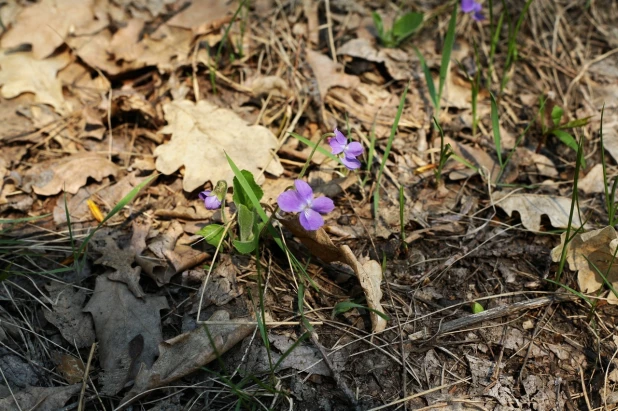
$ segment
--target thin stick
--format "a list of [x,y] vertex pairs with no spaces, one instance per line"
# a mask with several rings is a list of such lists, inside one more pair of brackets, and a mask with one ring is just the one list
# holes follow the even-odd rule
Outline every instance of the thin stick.
[[[513,314],[527,310],[536,309],[555,302],[568,302],[577,300],[579,297],[569,293],[557,293],[546,297],[541,297],[526,301],[522,301],[505,306],[497,307],[475,314],[470,315],[447,322],[443,324],[433,337],[458,330],[475,324]],[[425,331],[420,331],[407,336],[411,340],[415,340],[426,337]]]
[[580,375],[582,388],[583,394],[588,410],[592,410],[594,408],[592,408],[589,400],[587,391],[585,385],[583,369],[580,364],[579,369]]
[[94,354],[96,346],[96,343],[93,343],[91,348],[87,362],[86,368],[84,372],[82,386],[78,403],[78,411],[82,411],[84,403],[83,401],[89,373],[91,364]]
[[430,393],[444,389],[461,383],[468,382],[471,378],[465,378],[467,379],[462,379],[449,384],[446,384],[435,387],[423,392],[411,395],[405,398],[400,399],[384,405],[370,409],[369,411],[375,411],[387,408],[400,403],[405,402],[418,397],[426,395]]
[[[198,321],[199,324],[210,325],[258,325],[257,321],[203,321]],[[305,324],[300,322],[294,321],[267,321],[262,324],[269,326],[299,326]],[[309,321],[309,324],[314,325],[323,325],[323,321]]]
[[332,30],[332,18],[330,8],[330,0],[325,0],[325,5],[327,21],[327,27],[329,40],[329,44],[331,53],[332,60],[336,63],[337,63],[336,51],[334,41]]
[[5,376],[2,370],[2,367],[0,367],[0,373],[2,376],[2,377],[6,384],[6,386],[8,389],[19,411],[22,411],[22,409],[19,404],[14,394],[12,389]]

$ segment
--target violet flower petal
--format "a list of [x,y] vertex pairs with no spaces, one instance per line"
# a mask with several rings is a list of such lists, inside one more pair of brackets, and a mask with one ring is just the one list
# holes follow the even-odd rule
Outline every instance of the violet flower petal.
[[304,208],[305,204],[299,197],[297,191],[293,190],[289,190],[282,193],[278,196],[277,202],[279,206],[283,211],[288,212],[301,212]]
[[473,19],[476,21],[483,21],[485,17],[484,16],[480,11],[475,11],[473,15]]
[[341,158],[341,161],[348,169],[353,170],[360,168],[361,164],[359,160],[354,157],[345,156]]
[[475,8],[477,4],[475,0],[461,0],[461,8],[464,13],[469,13],[473,11],[476,11]]
[[207,190],[200,192],[199,195],[200,200],[205,201],[207,197],[208,196],[210,195],[212,191],[210,190]]
[[334,133],[335,133],[335,137],[331,138],[329,143],[331,147],[332,151],[332,154],[339,154],[343,152],[346,147],[347,143],[347,139],[339,130],[335,128]]
[[324,214],[328,213],[334,210],[335,206],[333,200],[324,196],[320,196],[322,197],[315,198],[312,205],[311,209],[319,213]]
[[355,157],[361,155],[363,152],[363,145],[358,142],[353,142],[349,143],[346,149],[346,156],[353,156]]
[[217,209],[221,207],[221,202],[213,193],[205,198],[204,202],[206,209],[212,210]]
[[313,191],[311,187],[305,181],[301,180],[296,180],[294,182],[299,199],[306,205],[310,204],[313,199]]
[[324,223],[323,217],[317,212],[308,208],[301,213],[300,212],[299,219],[301,224],[305,230],[312,231],[319,229]]

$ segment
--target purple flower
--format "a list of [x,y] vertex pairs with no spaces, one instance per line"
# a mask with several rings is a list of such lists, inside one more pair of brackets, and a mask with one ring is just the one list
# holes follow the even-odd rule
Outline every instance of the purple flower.
[[221,205],[221,201],[213,191],[209,190],[206,190],[199,193],[199,198],[203,201],[206,208],[207,209],[211,210],[218,209]]
[[331,212],[334,208],[334,204],[331,198],[323,196],[314,199],[313,191],[307,183],[301,180],[295,180],[295,190],[288,190],[279,195],[277,201],[280,208],[286,212],[300,212],[299,219],[303,228],[309,231],[318,230],[324,223],[323,217],[319,214],[325,214]]
[[336,127],[334,131],[335,135],[329,142],[332,149],[332,155],[344,154],[340,157],[342,162],[348,169],[352,170],[360,168],[361,164],[359,160],[356,157],[360,156],[363,152],[363,148],[361,144],[357,142],[352,142],[348,143],[348,139]]
[[481,21],[485,19],[482,13],[481,14],[482,7],[480,3],[474,0],[461,0],[461,8],[464,13],[473,13],[472,16],[475,21]]

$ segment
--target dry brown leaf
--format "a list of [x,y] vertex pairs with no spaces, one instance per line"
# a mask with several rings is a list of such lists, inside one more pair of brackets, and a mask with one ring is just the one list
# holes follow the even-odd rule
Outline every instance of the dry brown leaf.
[[[147,296],[143,299],[136,298],[123,283],[109,280],[106,275],[99,275],[96,280],[95,291],[83,311],[92,313],[94,320],[99,347],[100,363],[105,373],[117,376],[121,382],[112,381],[108,384],[103,384],[111,388],[104,390],[108,393],[121,389],[126,381],[136,374],[139,368],[144,364],[150,368],[159,353],[158,345],[162,340],[162,336],[159,311],[169,308],[165,297],[157,296]],[[133,350],[136,341],[141,341],[140,349]]]
[[34,58],[42,59],[50,55],[63,43],[66,36],[72,31],[91,22],[94,18],[93,6],[95,0],[42,0],[38,3],[24,8],[17,16],[11,27],[2,37],[1,44],[3,48],[12,48],[24,44],[31,44]]
[[[456,154],[470,163],[482,171],[483,175],[491,177],[491,181],[495,183],[500,175],[500,165],[488,154],[484,150],[464,144],[458,142],[448,137],[444,138],[444,145],[449,144]],[[459,163],[454,160],[450,160],[450,165],[456,164],[459,169],[449,173],[449,178],[453,180],[458,180],[466,178],[477,173],[476,171]],[[438,137],[434,141],[434,147],[440,147],[440,141]]]
[[603,168],[602,164],[596,164],[588,173],[585,177],[579,179],[577,187],[587,194],[598,193],[604,193],[605,189],[604,179],[603,172]]
[[75,384],[83,381],[85,369],[85,365],[82,360],[69,354],[64,353],[52,352],[52,359],[56,364],[56,368],[69,384]]
[[[336,246],[323,228],[313,231],[306,231],[300,224],[297,218],[291,218],[289,219],[278,219],[282,224],[309,249],[311,253],[323,261],[327,263],[338,261],[348,265],[353,269],[357,276],[365,294],[369,308],[383,313],[385,312],[380,302],[382,296],[382,292],[380,288],[382,277],[382,272],[380,264],[373,260],[366,261],[364,264],[360,263],[348,246],[344,245],[340,247]],[[371,311],[372,332],[382,332],[386,327],[386,321]]]
[[82,384],[74,384],[74,385],[55,387],[34,387],[30,386],[23,390],[0,400],[0,410],[13,410],[17,409],[39,411],[56,411],[62,408],[69,399],[79,392]]
[[[529,230],[537,232],[541,230],[541,215],[548,215],[553,227],[558,228],[567,228],[568,224],[571,205],[571,199],[569,198],[546,195],[520,194],[496,193],[494,196],[495,205],[501,208],[511,217],[514,210],[519,212],[522,221],[522,225]],[[579,212],[575,208],[572,223],[572,228],[579,228],[582,224],[579,218]]]
[[[559,176],[554,164],[549,158],[541,154],[535,152],[525,147],[517,147],[515,157],[519,165],[523,167],[535,167],[539,175],[552,178],[555,178]],[[581,184],[582,180],[578,183]]]
[[86,298],[86,292],[82,289],[75,291],[72,286],[61,283],[51,282],[46,288],[50,294],[50,299],[55,302],[52,307],[53,311],[44,310],[43,313],[46,320],[56,326],[66,341],[79,348],[89,347],[94,343],[95,339],[94,329],[91,317],[82,312],[82,306]]
[[236,275],[238,270],[232,259],[229,255],[222,255],[219,264],[212,272],[210,277],[208,283],[203,282],[207,276],[205,274],[202,278],[202,284],[199,291],[195,296],[195,303],[190,313],[197,313],[200,299],[203,293],[202,305],[202,309],[212,304],[220,306],[229,302],[233,299],[241,295],[243,291],[243,287],[239,286]]
[[[383,277],[382,269],[380,263],[374,260],[368,260],[363,263],[357,260],[350,248],[346,245],[342,245],[341,249],[345,262],[351,266],[357,275],[360,283],[365,295],[368,307],[381,313],[385,312],[380,302],[382,298],[383,294],[381,290],[381,284]],[[385,319],[379,316],[373,311],[370,314],[372,325],[372,331],[377,333],[383,331],[386,327],[387,323]]]
[[274,96],[282,97],[286,97],[290,95],[289,85],[279,76],[259,76],[247,80],[243,85],[246,87],[250,88],[253,95],[257,97],[262,95],[266,95],[270,93]]
[[311,50],[307,50],[306,55],[307,62],[310,66],[317,81],[321,98],[324,99],[329,89],[333,87],[354,88],[360,84],[358,77],[345,74],[341,65],[336,63],[324,54]]
[[201,0],[192,2],[189,6],[166,22],[168,25],[192,30],[196,34],[204,34],[219,28],[224,24],[230,21],[233,13],[238,7],[236,1],[212,0]]
[[48,161],[38,164],[28,171],[27,175],[30,180],[32,189],[37,195],[49,196],[57,194],[63,190],[74,195],[80,188],[85,185],[89,177],[94,179],[100,181],[105,177],[110,175],[115,176],[117,172],[117,167],[112,163],[103,157],[95,153],[86,152],[55,160]]
[[177,0],[115,0],[113,1],[124,9],[129,9],[131,6],[139,10],[147,10],[152,17],[156,17],[166,11],[166,5],[173,4],[177,2]]
[[[101,254],[101,257],[93,262],[116,270],[107,275],[110,280],[121,282],[127,285],[129,289],[136,297],[141,298],[145,295],[139,283],[141,271],[140,267],[133,267],[133,263],[136,258],[136,251],[135,247],[120,248],[115,240],[108,230],[103,229],[98,231],[92,238],[91,245],[94,250]],[[133,236],[139,238],[145,237],[141,230],[145,230],[147,235],[149,229],[149,225],[142,225],[135,223],[133,225]]]
[[[327,101],[341,107],[345,107],[351,118],[355,118],[364,123],[366,129],[371,129],[375,124],[375,131],[377,138],[387,137],[392,127],[392,122],[397,112],[400,98],[379,85],[360,83],[356,88],[347,90],[337,88],[332,90],[329,94]],[[416,89],[411,89],[408,94],[406,104],[399,124],[399,128],[422,128],[424,121],[425,113],[420,102],[420,97]]]
[[166,104],[163,108],[168,125],[163,128],[160,133],[172,134],[171,142],[155,148],[157,170],[167,175],[173,173],[184,165],[185,171],[183,182],[183,189],[190,192],[200,187],[207,181],[214,183],[220,180],[232,181],[233,173],[226,160],[225,152],[229,155],[239,168],[247,170],[257,175],[261,168],[278,177],[284,170],[274,152],[277,146],[277,139],[267,128],[256,125],[249,125],[233,111],[219,107],[204,100],[195,104],[187,99]]
[[182,65],[190,62],[189,57],[191,54],[191,43],[193,39],[193,31],[167,25],[162,25],[158,29],[152,36],[146,37],[140,41],[142,52],[135,60],[131,66],[132,70],[146,66],[155,66],[161,71],[170,71]]
[[[618,241],[618,235],[613,227],[609,226],[602,229],[594,230],[584,233],[578,234],[567,244],[566,257],[570,269],[574,271],[578,271],[578,285],[580,290],[585,293],[591,293],[602,287],[604,283],[602,278],[598,274],[594,267],[595,266],[599,269],[614,286],[618,288],[618,264],[613,264],[608,274],[609,263],[614,261],[614,254]],[[551,253],[552,261],[559,262],[563,251],[566,233],[561,234],[561,244],[553,249]],[[618,304],[618,300],[610,293],[609,303]]]
[[[135,384],[129,393],[123,398],[122,403],[135,400],[142,393],[150,389],[169,384],[176,380],[196,371],[227,351],[251,333],[255,329],[255,325],[242,324],[234,325],[235,319],[231,319],[228,311],[216,311],[209,319],[209,321],[229,321],[229,325],[218,325],[209,327],[209,336],[202,327],[198,327],[193,331],[179,335],[169,340],[162,342],[159,346],[159,357],[152,367],[142,367],[135,380]],[[246,318],[238,320],[243,321],[251,320]],[[215,347],[212,346],[211,341],[215,343]]]
[[57,73],[71,62],[70,54],[65,52],[44,60],[37,60],[32,53],[10,53],[2,52],[0,56],[0,83],[2,87],[2,96],[6,98],[13,98],[23,93],[34,93],[36,102],[51,105],[60,114],[66,114],[71,108],[63,97],[61,81],[57,78]]
[[391,77],[396,80],[406,80],[411,78],[414,69],[413,65],[417,59],[411,54],[399,49],[387,48],[383,48],[379,50],[367,39],[361,38],[357,38],[349,41],[336,50],[338,55],[344,55],[357,58],[361,58],[372,62],[384,64]]
[[99,69],[111,75],[116,75],[130,68],[129,62],[116,62],[115,58],[107,52],[113,36],[109,28],[91,35],[67,38],[67,41],[69,45],[82,60],[92,68]]
[[598,110],[595,115],[591,120],[591,128],[597,131],[600,127],[600,110],[604,106],[603,122],[602,126],[603,130],[604,147],[617,162],[618,160],[618,82],[610,84],[597,85],[591,88],[593,96],[593,101],[594,107]]

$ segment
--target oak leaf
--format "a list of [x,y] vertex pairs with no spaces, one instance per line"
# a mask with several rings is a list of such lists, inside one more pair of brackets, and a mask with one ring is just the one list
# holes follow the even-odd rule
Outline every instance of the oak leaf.
[[117,172],[117,167],[112,163],[103,157],[95,153],[90,153],[86,152],[57,160],[48,161],[41,163],[30,169],[27,175],[32,184],[32,188],[37,195],[49,196],[57,194],[62,190],[75,195],[79,189],[86,184],[88,178],[91,177],[100,182],[104,177],[111,175],[115,176]]
[[185,171],[183,189],[190,192],[200,187],[207,181],[215,183],[220,180],[231,182],[234,175],[225,158],[225,151],[233,159],[239,168],[258,174],[261,168],[278,177],[284,170],[274,152],[277,146],[277,139],[267,128],[257,125],[248,125],[245,121],[232,111],[202,100],[196,104],[187,100],[170,102],[163,107],[168,124],[159,132],[172,135],[170,142],[157,147],[154,152],[157,157],[156,164],[157,170],[167,175],[173,173],[184,165]]
[[44,60],[37,60],[32,53],[0,53],[0,83],[2,87],[2,98],[13,98],[23,93],[34,93],[36,103],[50,104],[60,115],[66,113],[71,109],[63,97],[61,81],[57,77],[57,72],[72,62],[68,51]]

